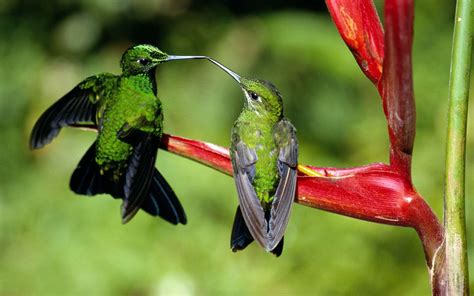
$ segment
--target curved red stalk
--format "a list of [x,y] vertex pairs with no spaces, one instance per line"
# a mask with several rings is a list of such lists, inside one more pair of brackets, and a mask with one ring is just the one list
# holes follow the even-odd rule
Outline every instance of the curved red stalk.
[[[405,208],[415,199],[419,197],[408,182],[401,176],[393,172],[389,165],[377,163],[361,167],[340,169],[334,168],[318,168],[310,166],[299,166],[298,182],[296,202],[302,204],[332,212],[365,220],[387,224],[392,224],[404,226],[412,226],[411,216]],[[161,148],[168,151],[204,164],[228,175],[232,175],[232,169],[228,149],[212,144],[164,134]]]
[[387,0],[385,3],[385,56],[383,64],[383,71],[382,78],[378,84],[378,88],[383,100],[383,106],[388,125],[389,135],[391,144],[390,151],[390,162],[393,168],[409,180],[411,180],[411,164],[412,152],[415,138],[416,120],[415,105],[413,92],[412,69],[411,54],[413,35],[413,23],[414,13],[413,0]]
[[[430,267],[436,247],[439,243],[442,226],[438,222],[434,214],[424,200],[413,188],[406,178],[396,172],[388,165],[381,163],[376,163],[365,166],[350,168],[322,168],[300,165],[299,170],[296,202],[308,206],[343,215],[374,222],[415,228],[422,239],[424,245],[429,266]],[[232,175],[232,169],[228,149],[212,144],[165,134],[162,139],[161,148],[170,152],[199,162],[228,175]]]
[[161,148],[170,152],[196,161],[228,175],[232,175],[232,166],[230,161],[229,152],[227,148],[204,142],[188,139],[182,137],[163,134],[161,141]]

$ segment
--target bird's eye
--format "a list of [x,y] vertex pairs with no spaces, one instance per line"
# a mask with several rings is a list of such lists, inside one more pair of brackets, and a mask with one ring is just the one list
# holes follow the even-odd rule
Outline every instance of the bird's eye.
[[138,63],[144,66],[148,65],[150,62],[151,61],[145,58],[141,58],[137,60]]
[[257,94],[254,92],[249,92],[249,94],[252,100],[258,100],[258,96],[259,98],[258,94]]

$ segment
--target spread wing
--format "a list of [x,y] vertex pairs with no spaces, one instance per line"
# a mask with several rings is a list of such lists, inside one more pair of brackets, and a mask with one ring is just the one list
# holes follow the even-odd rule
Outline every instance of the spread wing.
[[234,174],[234,179],[236,184],[241,212],[249,230],[253,238],[263,247],[267,250],[267,231],[268,227],[264,212],[256,193],[252,183],[255,176],[255,164],[258,160],[255,150],[250,148],[240,140],[237,133],[233,132],[232,142],[230,151]]
[[111,91],[117,79],[115,75],[105,73],[99,75],[88,77],[46,110],[37,121],[32,131],[30,139],[30,149],[38,149],[51,142],[58,134],[61,128],[67,126],[93,128],[97,128],[96,119],[96,115],[98,107],[98,103],[102,97]]
[[296,130],[292,124],[286,119],[282,119],[274,128],[274,139],[279,149],[278,164],[280,179],[272,204],[269,223],[268,239],[268,243],[271,249],[275,248],[282,238],[286,229],[289,219],[293,202],[295,197],[297,178],[298,146],[296,136]]

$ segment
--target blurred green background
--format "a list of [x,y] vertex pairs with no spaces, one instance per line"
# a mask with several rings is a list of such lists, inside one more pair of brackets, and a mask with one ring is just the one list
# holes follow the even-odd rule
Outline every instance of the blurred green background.
[[[254,294],[347,295],[426,295],[430,293],[429,279],[420,242],[412,229],[373,224],[296,205],[287,231],[284,254],[278,260],[253,244],[243,252],[235,254],[229,250],[229,240],[237,199],[232,179],[206,167],[164,152],[159,153],[157,164],[182,201],[188,216],[188,225],[176,227],[142,213],[126,226],[120,224],[119,202],[107,196],[89,198],[74,195],[68,188],[70,174],[95,137],[93,133],[67,129],[50,145],[39,151],[28,151],[28,136],[34,122],[45,109],[87,76],[102,72],[119,73],[119,57],[127,47],[136,43],[151,43],[172,54],[204,54],[214,57],[242,75],[269,79],[279,87],[285,99],[286,114],[297,127],[300,146],[300,162],[314,165],[347,167],[387,160],[388,142],[385,121],[377,92],[361,72],[332,24],[322,1],[264,1],[130,0],[30,1],[0,0],[0,295],[198,295]],[[442,200],[447,93],[454,1],[417,1],[413,65],[418,118],[413,168],[414,183],[438,215],[442,216]],[[228,146],[231,126],[242,106],[242,95],[235,83],[218,69],[203,61],[166,63],[157,70],[159,92],[164,104],[166,132]],[[467,212],[471,267],[474,274],[474,182],[474,119],[469,122],[467,177]],[[474,117],[474,103],[469,113]]]

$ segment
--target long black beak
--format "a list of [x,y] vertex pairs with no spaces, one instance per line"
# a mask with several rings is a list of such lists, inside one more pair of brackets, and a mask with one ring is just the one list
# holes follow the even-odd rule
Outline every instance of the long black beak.
[[241,83],[241,77],[237,74],[226,67],[220,63],[215,60],[211,59],[213,58],[206,57],[208,60],[216,65],[228,74],[239,83]]
[[168,56],[165,60],[165,61],[180,60],[198,59],[208,59],[208,57],[204,56],[184,56],[172,55],[168,55]]
[[234,79],[239,83],[241,83],[241,77],[237,74],[215,60],[209,57],[205,56],[187,56],[169,55],[166,59],[165,61],[181,60],[198,59],[206,59],[218,66],[220,68],[227,73]]

